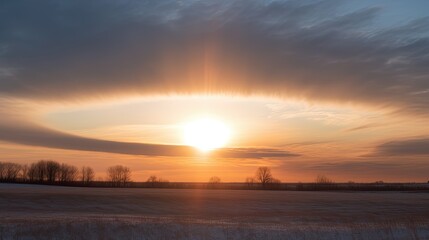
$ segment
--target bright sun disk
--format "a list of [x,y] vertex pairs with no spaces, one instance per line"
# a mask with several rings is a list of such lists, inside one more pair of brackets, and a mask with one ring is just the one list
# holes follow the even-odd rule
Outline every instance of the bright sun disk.
[[206,151],[225,146],[230,136],[230,131],[226,125],[219,121],[212,119],[200,119],[189,123],[184,126],[184,138],[185,144],[195,147],[203,151]]

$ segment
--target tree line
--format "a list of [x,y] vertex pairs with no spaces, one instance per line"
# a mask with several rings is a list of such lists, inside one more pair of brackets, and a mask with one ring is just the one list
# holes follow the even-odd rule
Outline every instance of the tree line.
[[[72,165],[51,160],[42,160],[28,165],[8,162],[0,162],[0,182],[19,182],[70,185],[70,184],[89,185],[94,182],[95,176],[95,172],[91,167],[85,166],[79,168]],[[282,182],[274,177],[269,167],[259,167],[253,177],[246,177],[245,182],[248,188],[267,188],[272,189],[278,187]],[[132,181],[130,168],[120,165],[107,167],[106,176],[106,182],[110,183],[109,186],[120,187],[129,186]],[[167,187],[170,185],[168,180],[152,175],[146,181],[146,187]],[[208,181],[208,188],[218,188],[222,182],[219,176],[212,176]],[[327,183],[331,181],[325,177],[319,177],[316,181]]]
[[[0,182],[16,182],[33,183],[61,185],[106,186],[99,181],[94,185],[95,175],[93,168],[86,166],[79,168],[76,166],[51,160],[41,160],[30,164],[22,164],[7,162],[0,162]],[[106,182],[110,184],[107,186],[120,187],[124,187],[129,186],[132,181],[130,168],[120,165],[107,167],[106,174]],[[270,167],[259,167],[256,172],[255,176],[246,178],[245,182],[250,189],[259,184],[263,188],[272,188],[280,184],[281,181],[273,177]],[[152,175],[147,180],[144,186],[149,187],[167,187],[171,185],[168,180]],[[217,188],[221,183],[221,178],[214,176],[209,179],[208,184],[208,188]]]
[[51,160],[41,160],[30,164],[20,164],[8,162],[0,162],[0,182],[17,183],[29,183],[72,186],[111,187],[157,188],[197,188],[220,189],[249,189],[280,190],[314,191],[321,190],[353,190],[378,191],[401,190],[429,190],[429,185],[400,183],[394,183],[390,184],[379,181],[372,183],[356,183],[350,181],[346,183],[336,183],[331,179],[323,175],[318,175],[313,183],[283,183],[278,179],[274,177],[269,167],[258,167],[254,175],[246,178],[244,183],[223,183],[220,177],[216,176],[210,177],[207,182],[203,183],[169,182],[168,180],[152,175],[144,182],[132,182],[132,171],[128,167],[120,165],[111,166],[106,169],[106,177],[102,180],[95,181],[95,171],[90,167],[86,166],[78,167],[65,163],[61,163]]
[[[29,164],[20,164],[8,162],[0,162],[0,182],[10,182],[39,183],[46,184],[69,185],[85,185],[87,186],[93,183],[95,179],[95,173],[92,167],[84,166],[80,168],[72,165],[51,160],[41,160],[37,162]],[[131,170],[127,167],[119,165],[112,166],[107,169],[107,175],[106,179],[111,185],[116,187],[125,186],[131,181]]]

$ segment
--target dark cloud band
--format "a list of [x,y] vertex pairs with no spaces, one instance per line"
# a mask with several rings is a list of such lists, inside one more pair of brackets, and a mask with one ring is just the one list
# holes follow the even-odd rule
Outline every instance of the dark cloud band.
[[[312,100],[365,103],[429,116],[429,18],[420,18],[399,26],[378,28],[371,23],[383,10],[375,6],[343,13],[337,7],[341,1],[271,1],[115,1],[95,0],[91,1],[1,1],[0,6],[0,98],[58,101],[67,101],[102,97],[173,93],[188,94],[198,93],[255,94],[304,98]],[[12,124],[0,129],[0,139],[23,144],[68,149],[150,155],[185,156],[194,155],[194,150],[188,147],[115,142],[80,137],[35,126],[18,127]],[[427,154],[427,139],[385,143],[376,149],[383,154]],[[290,153],[276,150],[248,149],[224,149],[212,154],[233,157],[274,157],[291,156]],[[369,127],[363,126],[350,131]]]
[[409,139],[397,140],[384,143],[376,147],[376,151],[373,155],[392,156],[405,156],[410,155],[408,156],[419,155],[429,155],[429,138],[417,138],[413,139]]
[[417,19],[404,25],[381,29],[371,25],[382,9],[373,7],[342,13],[338,10],[339,1],[247,1],[120,1],[93,1],[89,2],[61,1],[5,1],[0,4],[0,95],[23,98],[65,101],[73,99],[96,98],[102,96],[140,94],[197,93],[258,94],[286,97],[297,97],[315,100],[359,102],[380,106],[387,106],[428,115],[429,95],[429,43],[428,34],[429,18]]
[[[167,145],[111,141],[82,137],[34,125],[22,124],[0,124],[0,140],[19,144],[52,148],[74,150],[114,153],[135,155],[158,156],[185,157],[200,157],[202,153],[192,147],[179,145]],[[223,149],[218,149],[204,155],[209,157],[230,158],[268,158],[275,157],[279,158],[297,156],[297,155],[286,151],[275,149],[253,148],[225,148]]]

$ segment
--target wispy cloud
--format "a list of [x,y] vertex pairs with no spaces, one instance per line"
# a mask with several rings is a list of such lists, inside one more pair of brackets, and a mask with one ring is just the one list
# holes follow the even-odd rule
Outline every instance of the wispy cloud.
[[345,130],[347,132],[351,132],[356,131],[369,129],[378,127],[386,125],[384,123],[384,125],[377,123],[368,123],[370,124],[365,124],[355,127],[350,128]]

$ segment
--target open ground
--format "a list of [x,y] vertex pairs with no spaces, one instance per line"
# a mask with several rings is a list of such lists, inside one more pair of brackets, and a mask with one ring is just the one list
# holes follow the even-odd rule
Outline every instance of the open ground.
[[0,184],[0,239],[188,239],[369,239],[429,239],[429,192],[331,192],[319,191],[315,192],[189,189],[135,189],[113,188],[88,188],[7,184]]

